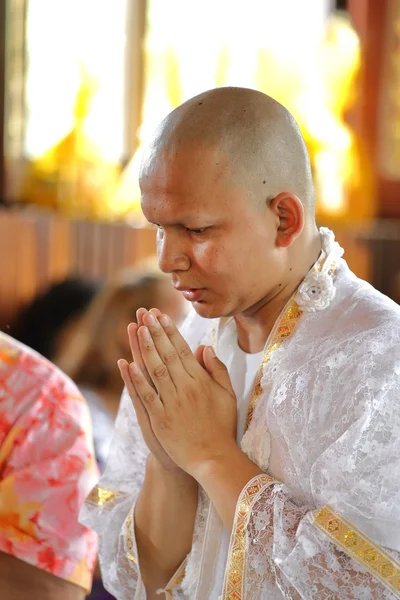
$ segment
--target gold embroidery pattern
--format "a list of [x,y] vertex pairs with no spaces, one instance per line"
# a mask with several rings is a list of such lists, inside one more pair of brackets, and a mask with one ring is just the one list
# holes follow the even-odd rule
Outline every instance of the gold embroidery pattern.
[[252,479],[243,490],[238,501],[234,523],[234,527],[232,532],[223,591],[222,600],[240,600],[243,596],[243,580],[247,547],[247,528],[253,506],[259,495],[265,487],[274,483],[274,479],[268,475],[262,474]]
[[265,364],[269,362],[273,353],[283,344],[285,340],[291,336],[295,330],[297,324],[302,312],[292,296],[286,307],[283,314],[278,321],[270,337],[271,341],[266,348],[258,371],[251,399],[249,404],[245,426],[246,432],[252,420],[256,405],[263,392],[261,381]]
[[171,579],[167,586],[167,588],[172,590],[173,589],[181,584],[184,578],[187,560],[185,559]]
[[132,551],[134,551],[133,525],[133,506],[129,513],[125,523],[124,534],[125,543],[127,548],[126,556],[130,562],[137,566],[137,560]]
[[174,589],[180,585],[184,579],[187,561],[187,558],[181,564],[164,589],[156,591],[158,593],[162,592],[165,594],[165,598],[172,600],[173,596]]
[[314,518],[313,524],[325,534],[347,554],[354,559],[360,564],[370,573],[375,576],[398,598],[400,598],[400,564],[395,560],[383,549],[373,542],[338,513],[329,506],[324,506]]
[[[302,312],[295,301],[293,296],[285,307],[283,315],[280,317],[269,338],[271,341],[266,346],[260,365],[258,369],[251,399],[250,400],[245,425],[246,432],[252,420],[256,405],[263,392],[261,381],[263,375],[264,365],[270,361],[272,355],[284,342],[288,338],[292,335],[295,329]],[[217,339],[218,335],[217,328],[214,328],[212,332],[212,346],[216,351]]]
[[[125,544],[127,549],[126,554],[127,559],[138,569],[138,563],[135,554],[134,529],[134,507],[132,507],[125,522],[124,535]],[[184,578],[187,561],[187,559],[185,559],[162,591],[165,593],[166,598],[173,598],[173,590],[181,584]]]
[[123,496],[123,492],[102,487],[96,485],[92,490],[86,499],[86,503],[87,502],[95,506],[103,507],[106,504],[117,497]]

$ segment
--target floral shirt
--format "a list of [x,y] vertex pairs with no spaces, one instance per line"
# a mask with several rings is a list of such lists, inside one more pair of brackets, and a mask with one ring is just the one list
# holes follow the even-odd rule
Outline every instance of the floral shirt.
[[52,364],[33,351],[0,332],[0,550],[89,591],[91,585],[97,550],[97,536],[78,522],[78,514],[85,497],[96,482],[98,474],[94,457],[91,426],[88,408],[74,384]]

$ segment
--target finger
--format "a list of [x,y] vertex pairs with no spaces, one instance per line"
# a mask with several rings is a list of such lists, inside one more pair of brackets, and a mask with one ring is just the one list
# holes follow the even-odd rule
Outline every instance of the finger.
[[138,423],[142,430],[144,426],[150,425],[149,415],[146,410],[137,393],[134,385],[131,378],[130,372],[131,370],[127,361],[121,358],[117,363],[123,380],[127,389],[135,410],[137,417]]
[[193,377],[198,376],[200,372],[200,366],[198,361],[185,340],[180,333],[178,329],[174,324],[168,315],[163,314],[158,320],[173,347],[174,347],[186,371]]
[[136,311],[137,321],[138,326],[142,326],[143,324],[143,318],[146,313],[149,312],[153,313],[157,318],[161,316],[161,311],[157,308],[153,308],[148,311],[144,308],[141,308]]
[[195,351],[194,354],[196,359],[201,366],[205,369],[207,369],[206,368],[203,357],[203,352],[205,347],[204,345],[200,345]]
[[144,363],[138,339],[137,330],[138,332],[138,325],[134,323],[130,323],[128,327],[128,332],[129,342],[132,354],[133,360],[139,367],[143,373],[149,383],[152,384],[152,381],[147,371],[145,363]]
[[164,412],[164,407],[159,395],[154,388],[147,381],[142,372],[135,363],[131,363],[129,370],[130,377],[136,393],[143,404],[151,420],[152,417],[156,417]]
[[[149,312],[144,316],[143,321],[148,331],[150,332],[153,343],[159,357],[166,368],[172,381],[176,388],[181,383],[183,378],[188,375],[178,353],[170,341],[159,321],[153,312]],[[151,369],[155,368],[162,370],[159,366],[159,362],[154,355],[153,358],[156,362],[151,365]],[[143,357],[150,374],[152,373],[146,361],[145,353],[142,351]]]
[[132,384],[129,373],[129,366],[128,362],[124,359],[121,359],[116,362],[120,371],[120,373],[125,385],[127,387],[129,394],[130,392],[130,388]]
[[[152,336],[147,326],[141,326],[138,331],[138,335],[139,343],[144,362],[153,384],[160,395],[163,401],[169,398],[175,397],[176,393],[176,388],[169,371],[170,363],[167,368],[167,362],[174,363],[174,368],[176,373],[178,362],[178,357],[173,358],[164,353],[164,359],[162,359],[156,347]],[[182,365],[180,367],[180,379],[185,376],[185,371]],[[149,315],[146,315],[145,322],[149,321]],[[163,328],[159,327],[160,331]],[[173,350],[175,354],[177,353]]]
[[231,393],[234,393],[228,371],[226,367],[217,357],[214,350],[211,346],[206,346],[203,351],[203,360],[206,368],[208,372],[214,380],[226,390]]
[[147,309],[143,308],[139,308],[136,312],[137,321],[138,327],[142,326],[143,324],[143,316],[148,312]]

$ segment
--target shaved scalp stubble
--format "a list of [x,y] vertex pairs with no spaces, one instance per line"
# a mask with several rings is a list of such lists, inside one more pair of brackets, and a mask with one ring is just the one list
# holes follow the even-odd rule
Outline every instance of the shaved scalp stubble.
[[[161,158],[165,159],[193,145],[209,148],[219,152],[222,160],[226,159],[228,166],[228,172],[234,184],[245,188],[256,201],[262,203],[272,199],[282,192],[294,193],[304,205],[306,215],[314,217],[315,206],[313,182],[308,152],[296,121],[286,108],[270,97],[262,93],[251,89],[232,87],[224,87],[207,91],[187,101],[174,110],[161,122],[144,154],[141,171],[141,179],[152,170],[153,162]],[[218,170],[218,160],[215,165]]]

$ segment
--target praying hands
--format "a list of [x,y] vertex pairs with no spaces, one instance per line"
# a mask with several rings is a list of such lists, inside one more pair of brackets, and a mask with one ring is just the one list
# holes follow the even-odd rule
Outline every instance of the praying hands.
[[133,359],[130,365],[124,360],[119,361],[120,371],[133,403],[144,438],[152,454],[168,470],[180,468],[196,478],[197,473],[204,465],[238,449],[236,443],[236,399],[227,370],[222,362],[217,359],[212,348],[201,346],[193,353],[169,317],[154,309],[149,312],[142,308],[138,313],[138,324],[130,324],[128,330]]

